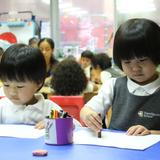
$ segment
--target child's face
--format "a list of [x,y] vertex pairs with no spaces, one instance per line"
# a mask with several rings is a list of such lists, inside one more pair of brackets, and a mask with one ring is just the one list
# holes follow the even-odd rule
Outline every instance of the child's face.
[[122,66],[122,68],[124,72],[126,75],[137,83],[141,85],[144,85],[149,83],[153,81],[157,78],[156,69],[157,66],[151,61],[152,60],[146,57],[141,57],[143,58],[136,58],[128,60],[121,60]]
[[50,45],[47,41],[43,41],[43,43],[42,41],[39,47],[39,48],[43,54],[45,58],[47,66],[50,64],[50,59],[53,53],[53,50]]
[[91,60],[90,59],[85,57],[81,57],[80,62],[82,67],[85,68],[89,66],[90,64],[91,66]]
[[101,70],[97,68],[93,68],[91,71],[91,81],[96,82],[94,83],[101,84],[102,83],[101,80],[101,76],[100,78],[101,72]]
[[34,93],[36,93],[39,88],[40,88],[41,84],[36,84],[35,82],[27,81],[23,82],[11,81],[5,81],[4,80],[3,85],[4,92],[7,98],[11,100],[14,104],[33,104],[35,101],[34,97]]

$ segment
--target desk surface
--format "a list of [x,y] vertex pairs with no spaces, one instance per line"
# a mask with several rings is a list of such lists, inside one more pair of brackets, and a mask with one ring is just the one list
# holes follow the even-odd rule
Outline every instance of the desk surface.
[[[3,160],[33,160],[37,159],[50,160],[157,160],[159,159],[160,151],[160,142],[152,146],[144,151],[135,150],[121,149],[109,147],[94,146],[86,145],[67,145],[61,146],[45,145],[43,137],[38,139],[24,139],[16,138],[0,137],[0,159]],[[47,149],[48,151],[48,156],[44,157],[36,157],[32,156],[32,151],[36,149]]]

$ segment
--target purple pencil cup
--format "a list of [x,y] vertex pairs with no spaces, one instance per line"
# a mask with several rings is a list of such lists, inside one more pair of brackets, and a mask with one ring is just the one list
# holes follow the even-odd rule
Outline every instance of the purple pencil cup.
[[73,118],[69,117],[65,118],[60,118],[52,119],[46,118],[45,121],[45,142],[46,144],[59,145],[64,145],[73,143]]

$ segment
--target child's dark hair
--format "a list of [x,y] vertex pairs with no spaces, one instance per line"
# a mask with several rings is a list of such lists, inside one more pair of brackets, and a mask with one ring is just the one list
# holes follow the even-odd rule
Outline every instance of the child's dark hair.
[[0,47],[0,56],[2,56],[4,52],[4,51],[2,47]]
[[137,57],[138,58],[142,57],[146,57],[150,58],[153,62],[154,64],[158,65],[160,62],[160,27],[154,22],[150,20],[142,18],[134,18],[136,19],[131,19],[122,24],[118,29],[115,36],[113,50],[113,58],[116,65],[121,69],[122,69],[121,62],[121,60],[125,60],[130,59]]
[[37,37],[33,37],[29,39],[28,44],[28,45],[32,45],[32,44],[37,42],[38,44],[39,39]]
[[92,63],[93,68],[95,68],[100,67],[100,68],[102,71],[108,69],[106,68],[110,68],[112,66],[111,62],[111,58],[105,53],[99,53],[95,55],[94,58],[93,62]]
[[40,50],[37,48],[33,48],[27,45],[23,44],[16,44],[11,46],[3,53],[0,65],[0,77],[2,81],[8,80],[13,81],[25,82],[27,80],[34,82],[38,84],[43,83],[45,79],[46,75],[46,65],[44,57]]
[[92,62],[92,60],[94,56],[93,52],[90,51],[90,50],[86,50],[81,53],[81,57],[84,57],[90,59]]
[[54,71],[54,76],[52,80],[52,87],[57,95],[77,95],[81,94],[86,87],[87,85],[87,79],[83,70],[80,65],[79,63],[74,60],[70,59],[66,59],[62,61],[56,66],[56,67]]

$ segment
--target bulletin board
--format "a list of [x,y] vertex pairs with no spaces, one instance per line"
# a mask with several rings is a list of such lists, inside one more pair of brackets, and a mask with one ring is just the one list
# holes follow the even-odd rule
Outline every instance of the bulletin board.
[[[23,43],[28,44],[28,40],[34,36],[35,34],[35,22],[31,21],[23,22],[25,21],[20,21],[16,22],[17,21],[13,22],[4,22],[0,23],[0,40],[7,40],[9,37],[8,41],[9,43]],[[5,35],[9,34],[8,35],[10,34],[11,35],[6,38],[4,35]],[[15,39],[13,41],[13,39],[11,40],[11,37],[11,36],[15,38]],[[14,41],[16,38],[16,41],[14,42]]]

